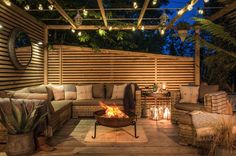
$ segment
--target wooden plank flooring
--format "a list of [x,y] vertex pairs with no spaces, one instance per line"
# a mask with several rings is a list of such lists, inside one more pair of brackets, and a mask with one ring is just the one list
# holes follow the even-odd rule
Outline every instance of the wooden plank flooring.
[[[192,147],[186,146],[182,146],[178,144],[177,130],[176,126],[171,124],[170,121],[164,120],[156,122],[152,120],[146,119],[138,119],[138,125],[142,125],[148,139],[148,143],[85,143],[84,140],[88,131],[94,124],[94,119],[80,119],[82,120],[70,119],[62,128],[62,129],[57,132],[54,137],[50,139],[50,144],[54,145],[58,149],[50,153],[44,152],[37,152],[33,155],[36,156],[84,156],[133,156],[170,156],[202,156],[203,151]],[[2,148],[0,144],[0,150],[3,150],[3,146]]]

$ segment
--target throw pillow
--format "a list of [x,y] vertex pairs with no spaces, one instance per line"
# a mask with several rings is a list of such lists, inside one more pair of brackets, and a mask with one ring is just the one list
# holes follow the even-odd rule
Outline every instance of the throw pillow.
[[76,100],[76,88],[74,84],[66,84],[65,86],[64,84],[65,96],[65,100]]
[[92,87],[93,97],[96,98],[104,98],[104,84],[102,83],[100,84],[93,84]]
[[50,85],[52,89],[54,97],[54,98],[56,101],[60,100],[64,100],[65,98],[64,86],[62,85]]
[[112,96],[114,84],[108,84],[110,83],[106,84],[105,85],[106,99],[110,99]]
[[123,99],[124,97],[125,89],[127,85],[128,84],[124,84],[122,85],[114,85],[114,86],[111,99]]
[[82,86],[76,86],[77,94],[77,100],[88,99],[93,99],[92,94],[92,85],[86,85]]
[[180,88],[181,98],[180,103],[197,103],[199,91],[199,86],[180,86]]

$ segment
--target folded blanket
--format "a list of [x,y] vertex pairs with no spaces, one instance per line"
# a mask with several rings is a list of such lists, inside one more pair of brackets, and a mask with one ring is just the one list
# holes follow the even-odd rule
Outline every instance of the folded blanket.
[[201,140],[204,138],[213,136],[215,133],[215,127],[223,121],[223,120],[226,121],[232,122],[234,126],[233,126],[232,130],[233,134],[236,134],[236,121],[235,116],[229,115],[218,114],[205,112],[199,111],[194,111],[190,113],[192,116],[192,121],[193,125],[196,130],[197,135],[196,140]]

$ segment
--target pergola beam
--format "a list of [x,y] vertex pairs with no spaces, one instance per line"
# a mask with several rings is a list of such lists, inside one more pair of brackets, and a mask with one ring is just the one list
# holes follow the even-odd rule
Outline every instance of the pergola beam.
[[209,20],[214,21],[219,18],[232,11],[235,9],[236,9],[236,1],[234,2],[230,4],[229,4],[225,7],[219,11],[208,17]]
[[97,0],[98,5],[101,13],[104,24],[106,27],[108,26],[107,21],[106,14],[105,16],[105,11],[103,5],[102,0]]
[[[174,23],[180,18],[187,12],[187,7],[189,6],[186,6],[180,10],[182,13],[183,14],[177,14],[169,23],[166,27],[166,29],[171,29],[169,28],[173,27]],[[198,1],[199,0],[191,0],[190,5],[194,6]]]
[[69,22],[74,29],[76,29],[77,26],[76,25],[69,15],[65,12],[61,6],[55,1],[57,0],[48,0],[49,3],[53,5],[58,12]]
[[151,0],[145,0],[140,14],[137,24],[137,28],[138,27],[141,25],[142,21],[143,18],[147,8],[150,1]]
[[[80,25],[80,26],[75,29],[78,30],[95,30],[102,29],[106,30],[109,28],[105,26],[88,25]],[[69,25],[48,25],[48,27],[47,25],[48,29],[59,30],[70,30],[71,28],[71,26]],[[132,30],[134,26],[130,25],[130,26],[117,27],[113,27],[112,30]],[[144,30],[156,30],[160,27],[156,25],[147,25],[143,27],[146,29]],[[138,27],[139,30],[142,27]]]

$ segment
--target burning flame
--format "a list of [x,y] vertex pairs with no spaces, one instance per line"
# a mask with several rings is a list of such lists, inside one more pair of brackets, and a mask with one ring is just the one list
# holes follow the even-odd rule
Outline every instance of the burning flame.
[[119,107],[115,105],[113,106],[109,106],[102,102],[99,102],[100,106],[105,109],[105,116],[109,118],[128,118],[128,115],[127,115],[118,108]]

